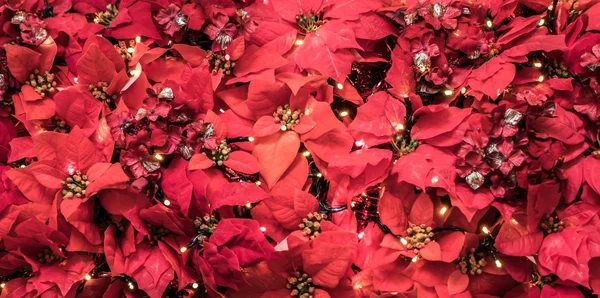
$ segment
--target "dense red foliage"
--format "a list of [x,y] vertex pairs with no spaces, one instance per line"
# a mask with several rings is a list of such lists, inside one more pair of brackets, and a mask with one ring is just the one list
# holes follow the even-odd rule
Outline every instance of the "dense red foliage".
[[0,297],[258,297],[262,298],[447,297],[593,297],[600,289],[600,1],[594,0],[92,0],[9,0],[0,2],[0,202]]

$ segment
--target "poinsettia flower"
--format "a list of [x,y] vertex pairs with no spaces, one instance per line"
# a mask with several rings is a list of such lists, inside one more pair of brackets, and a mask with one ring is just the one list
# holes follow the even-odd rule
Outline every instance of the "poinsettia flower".
[[251,282],[247,285],[232,293],[232,297],[286,297],[312,293],[317,297],[326,297],[339,294],[352,296],[352,289],[347,276],[347,272],[357,253],[357,234],[340,230],[332,224],[326,222],[323,226],[324,232],[319,235],[312,240],[308,241],[298,232],[293,233],[286,239],[287,249],[281,252],[286,261],[279,264],[262,263],[255,267],[245,270],[245,278],[250,281],[268,281],[266,282]]
[[51,118],[55,112],[56,106],[54,102],[50,97],[58,90],[58,81],[53,72],[52,74],[54,60],[57,52],[57,45],[51,37],[45,40],[36,50],[17,45],[6,45],[5,49],[6,51],[8,68],[13,77],[22,84],[21,91],[18,95],[13,97],[18,103],[15,107],[15,111],[17,115],[25,114],[27,120],[42,120]]
[[[465,235],[461,232],[436,231],[434,228],[439,224],[441,219],[434,212],[434,204],[430,197],[426,193],[422,193],[418,196],[413,198],[412,206],[409,205],[406,207],[410,212],[402,210],[404,208],[397,208],[393,211],[396,215],[404,218],[409,217],[406,221],[402,223],[403,227],[397,224],[393,224],[398,229],[403,228],[404,230],[400,232],[401,240],[389,234],[385,235],[380,245],[393,251],[396,256],[404,256],[411,259],[416,262],[420,259],[428,261],[439,261],[447,263],[452,262],[457,259],[465,241]],[[386,219],[392,220],[390,214],[387,214]],[[412,191],[409,187],[406,191]]]
[[271,189],[269,197],[263,200],[255,207],[251,211],[253,216],[265,229],[265,234],[278,242],[282,241],[293,231],[301,229],[299,225],[303,224],[304,220],[308,221],[307,215],[317,212],[319,208],[319,203],[315,197],[303,190],[283,181],[279,182]]
[[[552,169],[563,156],[565,149],[564,145],[560,142],[552,142],[552,140],[547,140],[543,141],[532,141],[530,144],[529,153],[538,158],[537,162],[532,162],[533,166],[537,163],[544,169],[548,170]],[[532,168],[533,171],[535,168]]]
[[26,43],[34,46],[38,46],[45,41],[48,36],[48,33],[45,28],[46,24],[44,21],[39,19],[37,15],[33,14],[26,14],[25,18],[19,23],[19,27],[21,35],[22,40]]
[[122,187],[124,182],[129,180],[119,165],[102,162],[98,157],[96,149],[92,142],[86,138],[80,128],[76,127],[67,135],[51,132],[44,133],[33,138],[34,145],[41,149],[37,157],[39,161],[33,163],[27,167],[10,170],[7,174],[28,199],[34,202],[50,204],[54,199],[55,194],[60,203],[62,214],[68,219],[77,209],[79,205],[85,202],[91,197],[103,189]]
[[96,100],[105,104],[114,109],[116,107],[118,94],[121,90],[127,84],[129,79],[126,72],[124,60],[108,40],[98,36],[95,36],[88,39],[83,48],[83,53],[81,57],[77,62],[76,67],[78,75],[77,80],[77,84],[72,88],[76,88],[82,93],[88,93]]
[[[327,148],[328,133],[340,139],[345,139],[347,133],[344,127],[334,116],[328,104],[320,102],[302,92],[295,96],[289,96],[287,89],[272,85],[276,101],[253,112],[259,117],[253,128],[253,136],[257,139],[253,154],[258,160],[262,167],[260,173],[269,187],[273,186],[281,177],[293,162],[302,140],[314,156],[327,162],[333,157],[333,153],[348,153],[353,142],[340,141],[341,145],[331,148]],[[259,98],[249,97],[247,103],[249,107],[260,107]],[[313,116],[318,117],[319,122],[313,121]]]

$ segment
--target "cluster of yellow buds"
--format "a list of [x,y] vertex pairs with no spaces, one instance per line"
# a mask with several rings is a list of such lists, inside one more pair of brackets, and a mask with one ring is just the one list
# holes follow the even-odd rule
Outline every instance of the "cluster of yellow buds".
[[210,150],[210,152],[202,152],[202,154],[206,155],[213,160],[213,166],[222,166],[224,162],[224,161],[228,160],[228,155],[232,150],[227,143],[226,140],[221,140],[220,144],[214,149]]
[[56,255],[49,247],[45,247],[38,253],[37,258],[38,256],[38,262],[41,264],[49,264],[55,262],[59,262],[63,260],[62,256]]
[[546,234],[550,234],[562,231],[564,229],[565,225],[563,221],[559,219],[560,218],[556,215],[550,215],[544,217],[540,225],[540,227]]
[[302,111],[300,110],[292,111],[289,105],[287,104],[284,106],[279,106],[276,111],[273,115],[275,122],[281,124],[281,129],[282,131],[293,129],[299,122],[302,116]]
[[230,75],[236,63],[230,60],[230,56],[227,54],[223,54],[219,52],[217,53],[208,50],[206,58],[208,61],[211,68],[211,73],[216,74],[221,69],[225,75]]
[[94,97],[95,98],[102,102],[110,103],[116,100],[116,95],[112,95],[112,96],[107,93],[108,89],[108,83],[104,82],[99,82],[95,85],[91,83],[88,87],[88,89]]
[[195,228],[197,232],[208,236],[209,235],[213,234],[217,226],[217,220],[215,216],[207,214],[202,217],[197,217],[193,222]]
[[401,242],[406,244],[407,249],[413,249],[416,259],[420,258],[420,249],[424,247],[428,243],[435,241],[433,238],[434,234],[431,227],[430,227],[423,224],[419,225],[413,225],[407,229],[407,236],[403,238],[405,240]]
[[318,236],[321,232],[320,226],[322,220],[327,220],[328,216],[324,214],[316,212],[312,212],[307,215],[307,217],[302,219],[302,223],[298,226],[302,231],[303,235],[313,239]]
[[132,58],[136,44],[136,41],[132,39],[127,42],[122,40],[119,40],[117,44],[112,46],[119,52],[119,53],[124,59],[128,60]]
[[57,116],[56,116],[52,118],[52,123],[54,128],[53,131],[61,133],[66,133],[70,132],[70,127],[66,121],[61,119]]
[[86,194],[86,189],[90,182],[89,181],[86,175],[82,175],[81,171],[77,171],[76,173],[72,175],[62,182],[63,188],[62,194],[63,192],[63,198],[66,199],[75,197],[80,198],[84,197]]
[[308,15],[304,14],[300,14],[296,15],[296,24],[306,32],[311,32],[315,31],[326,22],[322,19],[323,12],[324,14],[324,8],[321,12],[317,13],[311,11]]
[[288,277],[287,282],[286,288],[291,290],[290,295],[291,297],[300,298],[313,298],[314,296],[315,287],[312,281],[312,278],[305,273],[299,271],[295,271],[293,276]]
[[29,79],[26,82],[26,84],[32,86],[37,93],[44,97],[47,93],[51,93],[55,91],[56,82],[54,80],[55,76],[47,71],[42,74],[37,68],[33,73],[29,75]]
[[469,252],[466,256],[460,256],[457,261],[457,267],[463,274],[478,275],[482,274],[482,268],[487,265],[487,261],[485,259],[485,254],[482,252],[477,252],[476,254],[475,248],[471,248]]
[[108,28],[111,23],[116,17],[119,12],[115,4],[109,3],[106,7],[106,11],[101,11],[96,13],[93,21],[97,24],[103,25]]

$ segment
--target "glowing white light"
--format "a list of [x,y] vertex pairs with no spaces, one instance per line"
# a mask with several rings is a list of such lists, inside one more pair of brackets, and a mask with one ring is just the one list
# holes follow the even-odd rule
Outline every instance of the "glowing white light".
[[6,284],[5,283],[1,283],[0,286],[0,288],[5,288]]
[[436,176],[434,176],[433,178],[432,176],[431,183],[433,183],[434,184],[438,182],[439,180],[440,179]]
[[489,234],[489,229],[485,226],[482,227],[482,232],[485,234]]
[[492,28],[493,26],[493,24],[491,20],[487,20],[486,22],[486,26],[489,28]]
[[395,125],[395,129],[396,131],[400,131],[404,129],[404,125],[400,123],[400,124]]
[[87,274],[85,276],[85,280],[89,280],[87,281],[91,280],[92,276],[91,278],[91,275]]
[[74,81],[77,85],[78,83],[78,78],[76,77],[75,76]]
[[348,112],[347,111],[343,111],[338,114],[342,117],[344,117],[348,116]]
[[418,256],[414,256],[412,259],[412,262],[416,262],[420,259],[419,258]]
[[467,90],[466,87],[462,87],[461,89],[461,93],[464,94],[465,94]]
[[222,113],[226,112],[222,109],[220,109],[218,110]]
[[303,40],[301,39],[297,39],[295,42],[296,45],[299,46],[303,44]]
[[553,5],[552,4],[548,6],[548,10],[552,10],[553,9]]
[[130,53],[134,53],[134,48],[131,48],[131,47],[127,49],[127,52]]
[[534,67],[539,68],[543,67],[542,66],[542,63],[540,62],[537,62],[533,63]]
[[363,239],[365,233],[363,232],[365,231],[361,232],[358,234],[358,238],[361,239]]
[[134,284],[131,282],[129,282],[128,285],[129,289],[134,290],[135,288]]
[[440,209],[439,213],[442,215],[443,215],[447,212],[448,208],[445,206],[444,206]]
[[286,125],[283,125],[279,128],[283,131],[286,131],[287,129]]
[[542,18],[538,23],[538,26],[543,26],[545,23],[545,19]]
[[453,91],[449,89],[448,89],[444,91],[444,94],[447,96],[451,96],[453,93]]
[[166,199],[163,201],[163,204],[166,206],[170,206],[171,203],[170,200]]
[[257,181],[254,183],[258,186],[260,186],[262,184],[261,181]]
[[71,166],[69,166],[67,170],[67,172],[70,174],[68,175],[73,175],[75,173],[75,169]]
[[266,228],[262,226],[259,228],[261,232],[266,232]]
[[343,90],[344,85],[342,83],[338,83],[337,82],[336,87],[341,90],[342,88]]
[[20,168],[25,168],[27,166],[25,165],[21,165]]
[[303,156],[308,157],[312,154],[308,151],[304,151],[302,154]]
[[184,246],[180,248],[180,252],[183,253],[185,253],[187,251],[187,247]]
[[135,41],[136,43],[140,43],[141,41],[141,36],[136,36]]
[[316,176],[320,178],[322,177],[322,174],[321,173],[317,173],[317,175]]
[[405,238],[401,238],[400,241],[403,245],[407,245],[408,243],[406,239]]
[[249,138],[248,136],[248,141],[251,142],[253,142],[255,140],[254,137],[250,136]]
[[544,76],[542,75],[541,74],[538,78],[538,82],[543,82],[544,80]]
[[363,147],[364,145],[364,140],[357,140],[355,143],[356,146],[359,147]]
[[163,160],[163,156],[161,154],[157,153],[154,155],[154,158],[159,161],[162,161]]
[[511,223],[515,225],[519,224],[518,223],[518,221],[513,218],[512,220],[511,218]]
[[248,201],[245,206],[247,207],[245,208],[251,208],[252,206],[251,202]]
[[498,260],[495,260],[495,263],[498,268],[501,268],[502,267],[502,263]]
[[199,284],[197,283],[193,283],[192,286],[193,289],[197,289],[199,286]]

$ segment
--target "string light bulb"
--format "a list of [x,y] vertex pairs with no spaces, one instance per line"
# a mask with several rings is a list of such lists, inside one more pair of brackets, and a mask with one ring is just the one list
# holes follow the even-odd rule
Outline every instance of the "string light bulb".
[[541,21],[538,22],[538,26],[543,26],[545,23],[545,19],[543,18],[539,20]]
[[166,206],[170,206],[171,204],[170,200],[166,199],[163,201],[163,204]]
[[195,289],[197,289],[199,286],[199,284],[195,282],[192,284],[192,288]]
[[343,84],[338,82],[336,85],[337,88],[341,90],[342,88],[343,90],[344,86]]
[[482,227],[482,232],[487,235],[488,234],[490,233],[489,229],[485,226]]
[[283,131],[286,131],[287,130],[287,126],[285,125],[283,125],[279,128]]
[[344,117],[348,116],[348,112],[346,111],[341,111],[339,115],[342,117]]
[[254,183],[258,186],[261,186],[262,182],[261,184],[261,181],[257,181]]
[[449,89],[445,90],[444,89],[444,93],[446,96],[450,96],[453,95],[453,91]]
[[317,173],[316,175],[319,179],[320,177],[321,179],[322,175],[321,173]]
[[134,51],[134,48],[131,47],[127,49],[127,52],[130,53],[134,53],[135,49]]
[[442,206],[439,211],[440,215],[443,215],[447,212],[448,208],[446,206]]
[[6,284],[6,282],[5,284],[4,282],[0,284],[0,288],[5,288]]
[[499,268],[503,267],[502,266],[502,262],[501,264],[500,260],[496,259],[495,261],[495,265]]
[[542,66],[542,63],[540,62],[535,62],[533,63],[534,67],[539,68],[543,67]]
[[312,154],[308,151],[305,151],[301,154],[305,157],[308,157]]
[[487,21],[486,19],[486,25],[488,28],[492,28],[493,26],[493,25],[492,21],[488,19]]
[[154,157],[157,161],[161,161],[163,160],[163,156],[161,154],[157,153],[154,155]]
[[517,225],[518,223],[518,221],[513,218],[512,217],[511,222],[512,224]]
[[250,136],[249,138],[248,136],[248,141],[251,142],[252,142],[256,139],[254,137]]
[[542,75],[541,74],[538,78],[538,82],[543,82],[544,80],[544,76]]
[[548,6],[548,10],[552,10],[554,8],[553,4],[551,4]]
[[400,131],[404,129],[404,125],[400,123],[396,125],[395,124],[395,129],[396,131]]
[[142,42],[141,41],[141,36],[136,36],[135,38],[135,42],[138,43]]
[[245,207],[249,209],[249,208],[253,207],[252,206],[251,202],[247,201],[247,204],[246,202]]
[[262,226],[258,229],[260,229],[260,231],[264,233],[265,231],[266,233],[266,228],[263,226]]
[[419,257],[415,255],[412,259],[412,262],[417,262],[419,259]]
[[134,290],[135,288],[134,284],[131,282],[130,283],[129,281],[128,286],[130,290]]
[[364,230],[362,233],[361,231],[358,235],[358,238],[361,239],[365,238],[364,237],[364,233],[365,235]]
[[299,46],[303,44],[303,40],[301,39],[297,39],[295,42],[296,45]]
[[404,238],[400,238],[400,242],[404,245],[407,245],[408,243],[406,239]]
[[75,77],[74,80],[75,83],[78,84],[78,77]]
[[91,278],[92,278],[90,274],[86,274],[84,278],[86,278],[84,279],[88,281],[91,280]]
[[180,248],[180,252],[183,253],[185,253],[186,252],[188,248],[185,246],[184,246]]

